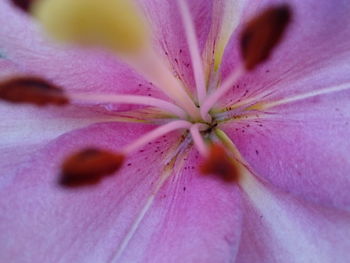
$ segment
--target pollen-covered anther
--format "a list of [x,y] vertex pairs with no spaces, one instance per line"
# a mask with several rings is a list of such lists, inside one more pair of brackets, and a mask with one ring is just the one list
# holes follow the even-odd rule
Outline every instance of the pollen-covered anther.
[[40,106],[51,105],[55,105],[59,106],[67,104],[69,100],[64,93],[62,89],[54,85],[47,81],[37,77],[19,77],[13,78],[0,83],[0,99],[13,103],[25,103],[32,104]]
[[115,153],[110,151],[93,148],[87,148],[76,153],[72,155],[64,162],[62,166],[61,175],[59,183],[63,186],[70,187],[75,187],[87,185],[92,185],[97,183],[101,181],[104,177],[109,176],[119,170],[123,163],[125,158],[123,154]]
[[256,17],[247,24],[242,32],[240,43],[242,55],[247,70],[252,70],[259,64],[265,61],[270,55],[273,49],[280,41],[287,26],[291,19],[291,13],[290,8],[286,5],[280,5],[268,9]]
[[200,166],[200,172],[206,175],[216,175],[223,179],[224,181],[228,182],[232,182],[236,180],[239,174],[239,170],[233,159],[229,157],[226,151],[222,146],[217,144],[213,144],[210,148],[210,151],[208,156]]
[[32,4],[35,0],[11,0],[12,3],[17,7],[26,12],[29,12],[30,8]]

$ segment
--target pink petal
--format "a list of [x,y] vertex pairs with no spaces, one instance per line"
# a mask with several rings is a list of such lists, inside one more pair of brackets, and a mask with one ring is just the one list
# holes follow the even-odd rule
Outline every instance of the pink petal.
[[350,181],[349,177],[350,169],[349,153],[350,145],[348,138],[349,133],[350,113],[349,101],[350,97],[349,91],[344,91],[339,93],[324,95],[271,109],[269,114],[264,115],[260,118],[243,121],[233,121],[226,125],[226,129],[244,157],[258,174],[285,191],[290,192],[304,198],[324,205],[341,207],[350,210]]
[[16,64],[9,60],[2,57],[1,50],[0,52],[0,79],[1,79],[5,78],[10,77],[15,74],[19,72],[19,70]]
[[198,154],[195,149],[190,155],[183,169],[168,182],[159,194],[150,213],[140,227],[139,231],[130,244],[130,249],[126,251],[125,256],[121,258],[121,262],[167,262],[171,263],[182,262],[202,262],[206,263],[217,262],[232,262],[236,255],[239,243],[241,228],[241,205],[239,192],[234,184],[227,184],[213,177],[206,177],[198,173]]
[[[67,132],[98,122],[109,120],[113,117],[105,110],[97,108],[71,106],[61,107],[49,107],[41,108],[29,105],[17,105],[0,101],[1,120],[0,125],[0,138],[1,136],[0,146],[1,172],[0,181],[5,182],[9,181],[9,174],[16,170],[20,164],[24,163],[30,160],[30,156],[47,142]],[[23,74],[15,63],[7,59],[0,59],[0,78],[8,78],[14,76]]]
[[[13,104],[2,101],[0,103],[1,118],[0,129],[1,138],[0,147],[15,147],[46,142],[66,132],[89,125],[90,124],[107,120],[111,115],[105,110],[95,107],[80,107],[73,105],[62,107],[40,107],[29,105],[23,105]],[[16,64],[10,60],[6,59],[0,59],[0,80],[24,74]]]
[[[284,38],[267,62],[258,67],[255,71],[243,77],[239,82],[239,87],[233,88],[227,99],[223,99],[222,103],[233,102],[238,99],[242,100],[249,97],[255,97],[262,93],[274,92],[266,98],[270,100],[289,96],[309,91],[340,84],[350,80],[349,67],[350,30],[346,27],[350,22],[350,5],[346,2],[338,0],[332,2],[324,1],[320,2],[311,0],[303,1],[292,0],[287,2],[292,7],[293,18]],[[241,61],[239,50],[239,34],[245,21],[264,8],[276,3],[278,1],[251,1],[247,5],[242,20],[241,26],[233,36],[224,56],[223,74],[226,75],[234,69]]]
[[[243,155],[258,174],[285,190],[291,192],[309,200],[331,206],[336,206],[346,209],[350,208],[350,195],[348,189],[350,182],[347,175],[350,169],[348,158],[349,109],[348,104],[349,93],[345,91],[340,93],[326,94],[290,105],[286,105],[268,110],[272,112],[256,122],[252,120],[245,122],[231,122],[227,130]],[[292,2],[294,13],[294,21],[291,25],[284,41],[272,57],[270,61],[251,74],[246,76],[228,97],[233,101],[237,98],[255,97],[264,92],[273,92],[272,94],[255,101],[272,101],[282,98],[287,98],[295,94],[302,94],[312,90],[318,90],[346,83],[350,81],[348,60],[350,53],[345,51],[350,47],[350,31],[345,29],[343,25],[350,23],[348,14],[350,6],[340,1],[336,6],[325,2],[314,4],[309,1],[301,1],[297,3]]]
[[90,108],[86,108],[73,106],[56,108],[52,107],[43,109],[32,106],[24,106],[12,105],[1,102],[0,109],[2,116],[0,126],[0,151],[1,167],[0,186],[4,182],[10,181],[10,176],[22,163],[30,162],[31,156],[48,142],[67,132],[83,127],[85,127],[93,123],[106,121],[113,118],[104,111],[99,112]]
[[[49,144],[42,150],[31,156],[31,161],[20,166],[16,171],[12,171],[10,182],[2,188],[0,202],[1,262],[108,262],[126,235],[146,199],[150,194],[166,162],[167,149],[179,139],[179,133],[173,133],[149,145],[143,150],[128,159],[124,167],[118,174],[103,181],[100,185],[71,191],[61,189],[56,185],[58,168],[64,157],[73,151],[85,146],[94,145],[117,151],[123,145],[153,128],[139,124],[107,124],[98,124],[61,136]],[[221,262],[226,262],[228,258],[233,258],[237,247],[240,221],[239,198],[234,188],[208,178],[200,178],[192,168],[196,163],[192,158],[188,163],[183,173],[170,179],[155,201],[154,205],[146,215],[128,246],[122,255],[130,262],[137,262],[141,259],[146,262],[175,262],[181,258],[204,259],[200,262],[213,262],[214,258]]]
[[348,262],[350,259],[349,253],[350,243],[349,237],[350,231],[350,214],[339,210],[329,209],[323,207],[299,200],[289,195],[276,190],[270,185],[265,185],[256,181],[249,187],[251,192],[247,192],[245,200],[245,211],[243,219],[242,238],[238,254],[235,262],[240,263],[249,263],[253,262],[270,263],[274,263],[283,262],[287,263],[298,262],[322,263],[335,262]]
[[[157,0],[147,0],[145,1],[139,1],[140,5],[144,8],[146,15],[152,26],[155,40],[156,48],[159,54],[167,58],[169,65],[174,71],[176,76],[184,81],[189,89],[193,89],[194,87],[193,70],[192,72],[190,57],[184,30],[179,10],[177,1],[169,0],[165,0],[161,1]],[[210,29],[212,9],[212,1],[205,0],[191,1],[187,0],[193,19],[199,43],[200,49],[203,50]]]

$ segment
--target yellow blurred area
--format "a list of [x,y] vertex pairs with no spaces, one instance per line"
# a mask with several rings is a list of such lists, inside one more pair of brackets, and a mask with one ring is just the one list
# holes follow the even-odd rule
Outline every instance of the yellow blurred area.
[[86,45],[91,46],[100,46],[108,48],[120,53],[133,53],[138,51],[148,44],[149,40],[147,24],[141,13],[131,0],[36,0],[31,10],[33,14],[42,24],[48,33],[58,40],[66,42]]

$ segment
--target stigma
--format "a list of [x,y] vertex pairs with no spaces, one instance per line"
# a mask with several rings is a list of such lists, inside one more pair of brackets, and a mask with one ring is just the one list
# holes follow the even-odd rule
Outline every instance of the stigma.
[[50,35],[59,41],[77,43],[84,45],[104,47],[108,48],[118,53],[133,53],[137,52],[145,47],[149,41],[146,27],[146,23],[133,1],[125,0],[61,0],[36,0],[31,7],[31,12],[41,23]]

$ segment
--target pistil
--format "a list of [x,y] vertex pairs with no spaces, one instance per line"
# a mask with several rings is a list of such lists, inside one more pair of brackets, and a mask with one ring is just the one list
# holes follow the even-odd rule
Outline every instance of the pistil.
[[[90,184],[98,181],[105,176],[116,172],[127,157],[153,140],[176,130],[182,130],[190,133],[195,146],[205,161],[201,167],[202,173],[219,175],[226,181],[232,181],[236,179],[238,172],[234,159],[230,157],[223,146],[212,142],[208,146],[205,140],[213,129],[209,129],[213,119],[211,111],[215,105],[239,79],[243,74],[254,69],[269,57],[273,49],[279,42],[290,20],[290,10],[285,4],[267,9],[247,24],[241,34],[240,41],[241,54],[243,60],[221,84],[217,85],[220,78],[220,63],[224,49],[222,43],[228,43],[228,36],[219,31],[219,46],[214,55],[208,81],[209,90],[205,82],[204,67],[194,25],[187,2],[183,0],[177,0],[189,49],[197,93],[198,107],[195,102],[196,98],[187,93],[183,83],[175,77],[158,54],[152,48],[150,33],[146,19],[130,0],[116,0],[112,2],[108,0],[37,0],[31,9],[51,35],[62,41],[80,45],[104,47],[112,51],[120,58],[168,96],[174,103],[151,97],[126,94],[104,94],[72,93],[68,95],[70,99],[86,102],[129,104],[152,106],[174,115],[178,120],[172,121],[158,127],[125,146],[116,153],[100,149],[88,148],[72,155],[63,165],[63,181],[65,185]],[[29,78],[5,83],[5,87],[0,85],[0,98],[14,102],[26,102],[39,105],[68,103],[68,98],[62,90],[43,80]],[[306,95],[284,101],[279,101],[265,105],[266,108],[310,96]],[[29,9],[26,5],[19,5],[24,9]],[[208,96],[207,90],[212,91]],[[233,22],[230,28],[235,27]]]
[[34,5],[32,9],[34,14],[41,22],[45,28],[54,38],[68,43],[79,44],[85,46],[93,46],[104,47],[112,51],[121,59],[135,69],[148,80],[152,82],[179,106],[185,110],[191,119],[196,120],[200,120],[200,114],[198,109],[195,104],[182,85],[173,75],[156,53],[153,51],[150,39],[148,24],[142,14],[130,0],[117,0],[113,1],[105,0],[38,0]]

